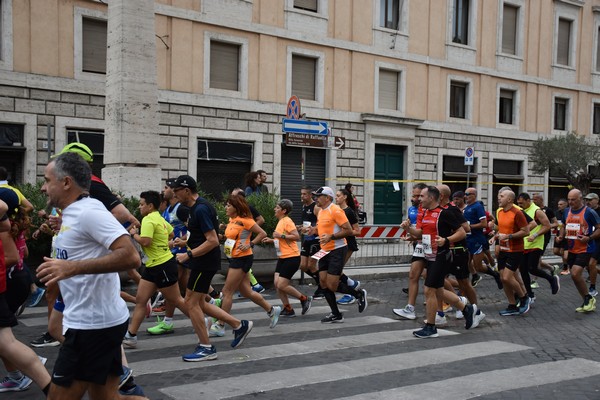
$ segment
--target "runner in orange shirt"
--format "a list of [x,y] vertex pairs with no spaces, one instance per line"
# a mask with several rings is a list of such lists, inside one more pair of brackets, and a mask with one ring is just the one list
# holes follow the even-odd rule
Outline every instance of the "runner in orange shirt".
[[359,312],[363,312],[367,306],[367,290],[354,290],[340,280],[345,260],[347,249],[346,237],[352,235],[352,228],[343,210],[333,202],[335,195],[334,191],[329,187],[322,187],[313,193],[317,198],[318,205],[321,209],[318,215],[317,226],[308,230],[309,235],[318,234],[321,250],[312,257],[319,260],[319,268],[320,284],[324,291],[324,295],[331,309],[331,313],[320,321],[324,323],[334,323],[343,322],[343,317],[336,302],[335,292],[353,295],[357,300]]
[[287,317],[295,317],[295,312],[289,301],[288,295],[296,298],[300,300],[302,308],[302,315],[304,315],[311,309],[312,297],[308,297],[300,292],[294,287],[290,285],[290,281],[300,266],[300,251],[296,242],[301,239],[294,223],[288,215],[293,210],[293,204],[291,200],[283,199],[274,207],[275,216],[279,221],[273,234],[273,238],[264,238],[261,242],[273,244],[279,257],[274,276],[274,282],[278,295],[284,306],[280,316]]

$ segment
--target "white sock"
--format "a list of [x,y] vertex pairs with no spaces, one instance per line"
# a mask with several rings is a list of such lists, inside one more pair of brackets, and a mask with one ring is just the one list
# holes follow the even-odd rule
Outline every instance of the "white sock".
[[351,287],[355,285],[355,281],[348,277],[347,280],[347,285]]
[[163,322],[166,324],[171,325],[173,322],[173,318],[171,317],[164,317]]
[[7,373],[7,376],[11,379],[16,381],[22,379],[24,375],[22,374],[20,370],[15,370],[17,371],[11,371]]

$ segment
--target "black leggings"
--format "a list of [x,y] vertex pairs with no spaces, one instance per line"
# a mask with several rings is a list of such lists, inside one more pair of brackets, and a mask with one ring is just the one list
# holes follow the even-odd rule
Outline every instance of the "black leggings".
[[543,250],[537,249],[532,251],[524,253],[523,256],[523,260],[519,268],[520,273],[528,295],[533,296],[533,292],[531,287],[531,283],[530,274],[547,280],[551,284],[552,279],[552,275],[545,271],[539,268],[539,264],[542,254]]

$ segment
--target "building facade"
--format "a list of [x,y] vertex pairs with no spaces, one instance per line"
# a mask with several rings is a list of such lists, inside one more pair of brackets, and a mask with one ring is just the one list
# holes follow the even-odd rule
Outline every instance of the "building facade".
[[[600,133],[600,0],[484,0],[441,0],[155,0],[154,7],[159,110],[160,164],[163,179],[185,173],[198,177],[202,190],[215,194],[242,184],[246,171],[264,169],[269,175],[269,189],[297,201],[301,185],[340,187],[351,181],[371,223],[398,224],[406,209],[413,181],[447,182],[455,190],[475,185],[488,208],[494,205],[496,188],[509,184],[518,191],[542,192],[550,202],[567,192],[562,179],[532,173],[528,153],[537,138],[573,131],[589,136]],[[70,141],[80,140],[94,149],[96,172],[103,166],[107,17],[105,0],[0,0],[0,164],[9,168],[13,181],[32,183],[41,178],[49,156]],[[281,122],[292,94],[300,97],[303,118],[328,122],[332,135],[344,138],[344,149],[286,146]],[[466,146],[474,148],[474,164],[468,172],[464,160]],[[162,182],[140,182],[140,189],[160,189]]]

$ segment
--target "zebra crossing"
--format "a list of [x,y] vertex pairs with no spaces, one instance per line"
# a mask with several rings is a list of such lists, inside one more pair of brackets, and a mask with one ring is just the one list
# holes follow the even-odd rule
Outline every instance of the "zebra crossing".
[[[574,380],[600,375],[600,362],[578,357],[548,362],[527,357],[537,349],[499,338],[486,339],[477,334],[481,327],[474,331],[439,329],[440,339],[420,340],[411,335],[417,325],[409,321],[399,321],[391,317],[358,313],[353,305],[340,307],[346,319],[343,324],[320,324],[319,319],[330,310],[325,302],[315,302],[309,314],[282,320],[275,329],[269,329],[266,313],[247,300],[235,300],[232,312],[237,318],[254,320],[255,327],[242,347],[234,350],[228,345],[232,338],[231,329],[223,337],[210,339],[218,351],[218,360],[196,363],[184,363],[180,356],[194,348],[196,338],[188,319],[177,314],[174,334],[153,337],[143,332],[156,322],[152,319],[145,320],[140,329],[138,348],[125,351],[137,381],[151,399],[240,399],[244,398],[273,399],[414,399],[430,398],[461,399],[492,395],[500,396],[507,391],[555,385]],[[21,326],[43,330],[45,326],[45,308],[27,309],[20,321]],[[18,399],[37,398],[19,395]]]

